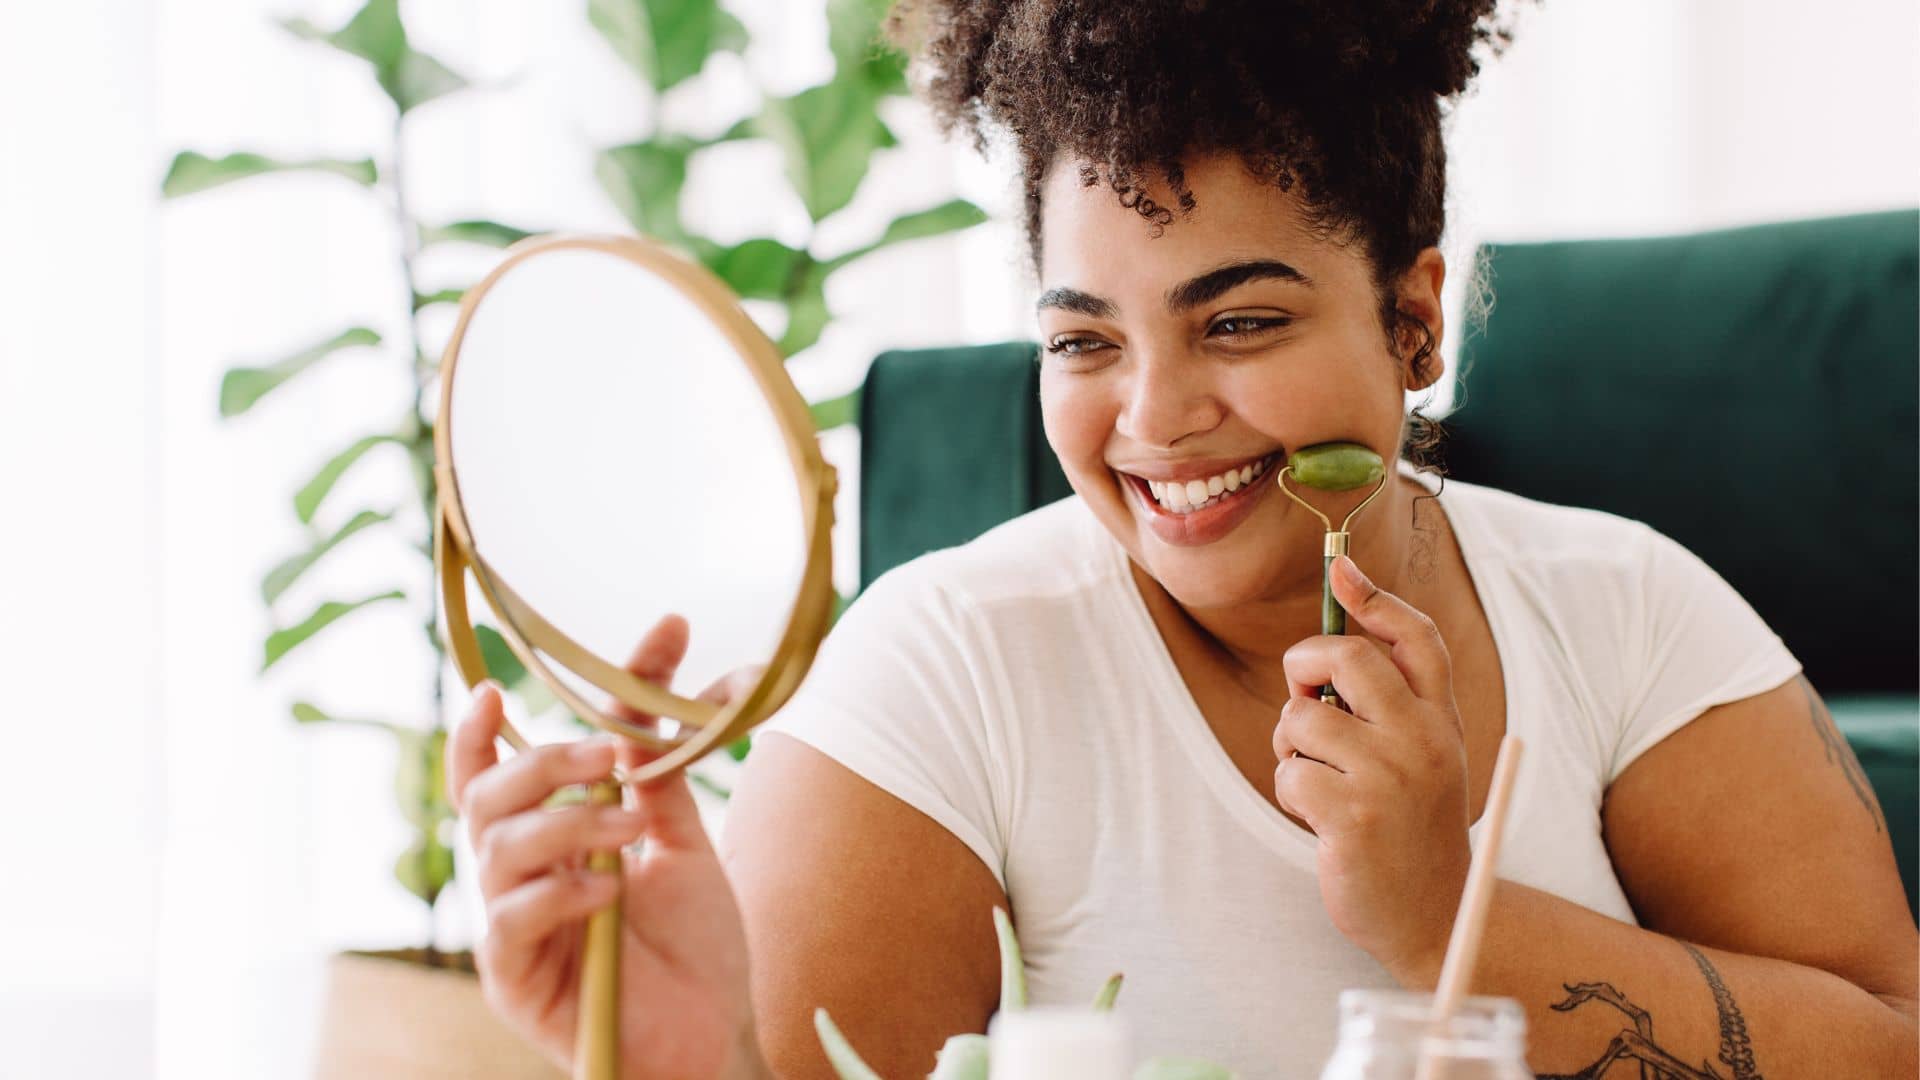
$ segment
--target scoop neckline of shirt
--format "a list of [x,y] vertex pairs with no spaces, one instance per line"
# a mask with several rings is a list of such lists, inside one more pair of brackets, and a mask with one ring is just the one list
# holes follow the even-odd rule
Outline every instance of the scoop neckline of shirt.
[[[1097,522],[1090,523],[1106,541],[1110,569],[1119,575],[1129,616],[1133,619],[1137,639],[1144,647],[1145,661],[1158,669],[1160,685],[1167,687],[1176,739],[1215,796],[1249,831],[1278,853],[1310,871],[1314,869],[1318,838],[1282,814],[1249,785],[1212,731],[1172,657],[1128,569],[1129,555]],[[1504,621],[1503,607],[1492,602],[1487,593],[1494,586],[1491,555],[1482,544],[1484,523],[1472,506],[1462,512],[1461,489],[1470,485],[1442,482],[1437,488],[1403,461],[1398,471],[1437,496],[1446,513],[1499,656],[1509,733],[1515,731],[1517,717],[1525,716],[1525,708],[1515,708],[1516,689],[1509,630]],[[1477,845],[1483,820],[1477,819],[1469,825],[1469,845]]]

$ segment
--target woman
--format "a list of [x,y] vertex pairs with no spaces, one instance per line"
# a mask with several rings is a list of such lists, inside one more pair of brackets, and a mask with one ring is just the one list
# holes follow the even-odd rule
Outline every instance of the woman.
[[[758,741],[729,816],[724,878],[679,781],[635,793],[632,812],[537,811],[555,788],[605,774],[615,749],[601,744],[493,762],[498,696],[484,692],[453,742],[451,779],[476,840],[491,932],[481,952],[487,989],[499,1011],[564,1060],[573,1025],[571,959],[581,920],[612,888],[569,869],[586,850],[647,835],[647,855],[630,859],[623,1037],[630,1077],[828,1076],[809,1018],[823,1004],[884,1076],[924,1075],[946,1035],[985,1027],[999,994],[990,907],[1014,913],[1036,1000],[1085,1001],[1112,970],[1129,975],[1122,1003],[1143,1050],[1214,1057],[1253,1077],[1310,1076],[1329,1052],[1338,990],[1434,984],[1502,734],[1529,743],[1475,988],[1522,1002],[1536,1071],[1600,1076],[1621,1056],[1674,1076],[1913,1076],[1917,944],[1880,817],[1825,749],[1832,722],[1780,642],[1710,568],[1642,524],[1461,485],[1401,470],[1362,516],[1333,580],[1357,635],[1319,636],[1320,522],[1273,488],[1278,464],[1300,447],[1344,439],[1394,453],[1423,439],[1402,404],[1441,373],[1444,171],[1439,108],[1468,85],[1476,46],[1498,37],[1491,1],[1230,3],[926,0],[900,15],[930,73],[925,93],[950,127],[1011,134],[1026,180],[1046,433],[1077,495],[885,576],[845,614],[801,692]],[[686,643],[686,625],[669,620],[640,647],[636,669],[669,676]],[[1317,700],[1323,683],[1337,687],[1352,716]],[[1315,497],[1337,521],[1355,494]]]

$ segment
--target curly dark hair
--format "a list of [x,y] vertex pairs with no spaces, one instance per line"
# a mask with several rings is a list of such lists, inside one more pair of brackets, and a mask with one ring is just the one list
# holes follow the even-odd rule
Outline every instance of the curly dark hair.
[[[904,0],[889,20],[889,34],[913,55],[918,86],[948,134],[963,130],[983,153],[994,135],[1011,135],[1024,175],[1026,232],[1032,270],[1040,271],[1041,190],[1049,168],[1062,152],[1078,162],[1083,186],[1106,185],[1159,231],[1195,207],[1179,162],[1194,152],[1235,152],[1256,175],[1300,196],[1313,226],[1324,235],[1364,246],[1391,346],[1417,375],[1430,370],[1433,332],[1395,303],[1393,285],[1443,233],[1446,185],[1440,105],[1462,93],[1479,70],[1479,54],[1497,52],[1510,39],[1510,26],[1496,17],[1497,0]],[[1417,416],[1408,449],[1418,455],[1438,442],[1438,433]],[[1161,206],[1147,195],[1147,177],[1163,176],[1177,206]]]

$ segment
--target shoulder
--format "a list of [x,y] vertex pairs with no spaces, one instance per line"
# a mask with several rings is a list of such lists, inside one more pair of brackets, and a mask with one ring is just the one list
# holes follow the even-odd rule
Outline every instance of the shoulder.
[[1510,566],[1533,565],[1568,565],[1593,570],[1627,571],[1644,565],[1662,550],[1680,546],[1641,521],[1600,510],[1541,501],[1499,489],[1449,480],[1440,497],[1464,545],[1476,549],[1474,553]]
[[1111,539],[1078,496],[1071,496],[1004,522],[965,544],[924,554],[881,575],[854,604],[855,609],[939,608],[956,613],[987,615],[1008,608],[1030,611],[1051,601],[1070,601],[1107,587],[1121,576],[1124,567]]

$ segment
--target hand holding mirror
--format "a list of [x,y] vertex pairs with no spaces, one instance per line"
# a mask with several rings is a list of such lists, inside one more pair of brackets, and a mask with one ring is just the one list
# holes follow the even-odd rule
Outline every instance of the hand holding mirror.
[[[465,298],[443,359],[435,443],[439,503],[436,552],[446,642],[465,683],[518,681],[525,714],[501,732],[516,751],[607,730],[631,741],[641,763],[593,786],[592,801],[618,803],[621,785],[659,779],[736,740],[782,705],[802,680],[827,626],[833,600],[829,539],[836,477],[820,453],[805,403],[786,375],[781,356],[717,277],[659,245],[630,237],[559,236],[522,241]],[[575,1077],[612,1080],[618,1064],[616,997],[621,916],[617,903],[590,918],[584,945]],[[687,697],[622,665],[642,629],[671,611],[688,617],[693,636],[678,676],[696,687],[735,672],[730,697]],[[476,627],[471,600],[477,596],[491,616],[489,628]],[[601,852],[593,868],[616,869],[619,852]]]

